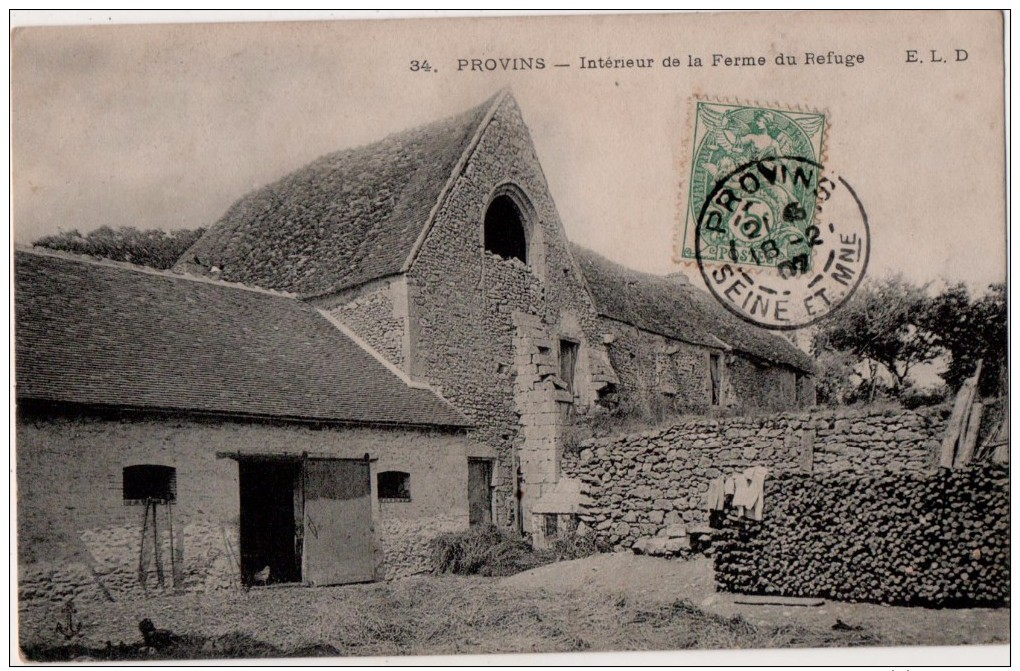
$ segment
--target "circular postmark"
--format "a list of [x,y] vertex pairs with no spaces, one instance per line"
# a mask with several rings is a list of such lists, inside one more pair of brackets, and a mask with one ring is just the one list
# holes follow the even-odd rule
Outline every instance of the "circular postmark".
[[695,258],[704,281],[714,297],[730,312],[751,324],[774,330],[793,330],[814,324],[844,304],[853,294],[865,275],[870,254],[870,235],[866,212],[849,183],[814,160],[795,156],[765,157],[742,164],[725,175],[705,197],[696,224],[694,240]]

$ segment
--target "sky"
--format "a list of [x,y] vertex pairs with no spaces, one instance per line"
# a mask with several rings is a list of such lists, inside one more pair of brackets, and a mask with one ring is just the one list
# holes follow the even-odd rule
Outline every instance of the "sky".
[[[900,272],[916,282],[964,281],[976,289],[1005,278],[1005,205],[1001,18],[995,13],[773,14],[434,19],[230,24],[21,28],[11,35],[13,222],[16,244],[73,228],[85,232],[104,225],[170,229],[211,226],[238,197],[334,150],[371,142],[397,131],[459,113],[508,86],[520,105],[568,237],[630,267],[657,273],[674,272],[673,241],[686,205],[683,188],[689,170],[694,96],[825,112],[828,123],[824,163],[852,184],[868,214],[872,235],[871,276]],[[543,70],[457,71],[458,60],[476,58],[543,58]],[[774,66],[777,54],[864,54],[862,65]],[[580,58],[652,58],[653,68],[580,70]],[[766,56],[766,67],[710,66],[714,54]],[[950,62],[907,64],[908,48],[924,56],[934,47]],[[706,67],[662,67],[667,55],[685,64],[689,54],[703,57]],[[411,60],[429,60],[432,72],[410,71]],[[966,62],[951,61],[957,47],[967,51]],[[697,279],[696,268],[680,268]]]

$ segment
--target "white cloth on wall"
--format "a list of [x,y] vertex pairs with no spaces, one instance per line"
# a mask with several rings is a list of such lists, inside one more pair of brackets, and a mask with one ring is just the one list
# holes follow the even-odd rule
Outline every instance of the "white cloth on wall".
[[706,508],[710,510],[722,510],[726,508],[726,496],[733,496],[729,505],[736,514],[758,521],[763,520],[764,504],[764,482],[768,473],[767,468],[760,466],[747,468],[744,472],[725,477],[716,478],[710,482],[706,497]]
[[759,521],[763,518],[764,506],[764,482],[768,472],[765,467],[756,466],[747,469],[742,473],[737,474],[732,477],[734,483],[734,492],[731,504],[737,514],[755,520]]

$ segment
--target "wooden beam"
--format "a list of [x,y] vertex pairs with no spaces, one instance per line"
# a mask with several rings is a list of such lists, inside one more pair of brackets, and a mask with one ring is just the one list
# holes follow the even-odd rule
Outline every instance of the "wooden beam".
[[734,603],[748,605],[767,605],[786,606],[815,607],[825,605],[824,599],[799,597],[790,597],[766,595],[742,595],[734,598]]
[[957,394],[951,414],[947,423],[945,434],[942,441],[939,465],[944,468],[952,468],[957,444],[970,400],[969,385],[969,380],[964,382]]

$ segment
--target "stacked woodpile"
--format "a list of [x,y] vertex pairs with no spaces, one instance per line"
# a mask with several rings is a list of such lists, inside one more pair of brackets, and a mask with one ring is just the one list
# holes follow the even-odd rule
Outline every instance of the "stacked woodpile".
[[764,521],[727,519],[725,530],[716,538],[715,573],[718,587],[723,591],[941,607],[1002,605],[1009,601],[1009,468],[995,464],[974,464],[959,470],[942,469],[931,476],[913,473],[851,474],[824,477],[790,474],[766,482]]

